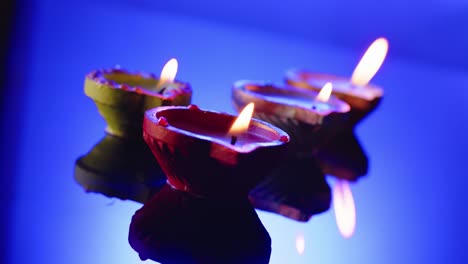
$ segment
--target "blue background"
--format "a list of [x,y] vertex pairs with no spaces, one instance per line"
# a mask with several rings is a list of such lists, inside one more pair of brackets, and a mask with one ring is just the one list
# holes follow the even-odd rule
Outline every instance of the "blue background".
[[[134,202],[107,198],[98,194],[86,194],[73,178],[74,160],[89,150],[104,134],[105,125],[92,101],[83,94],[84,75],[93,69],[120,65],[124,68],[159,73],[164,63],[173,56],[179,60],[178,79],[190,82],[194,90],[193,102],[204,108],[234,113],[230,100],[231,83],[239,79],[282,81],[286,69],[296,67],[349,76],[368,45],[377,37],[386,36],[390,43],[389,56],[372,82],[386,89],[381,106],[357,127],[357,134],[370,158],[370,168],[368,176],[352,186],[357,208],[357,229],[353,238],[342,239],[336,227],[332,209],[306,223],[299,223],[277,215],[259,212],[260,217],[273,239],[271,263],[468,263],[467,201],[466,188],[468,82],[468,2],[460,0],[438,1],[372,1],[368,0],[348,1],[213,1],[87,1],[21,1],[8,67],[11,81],[5,92],[6,109],[2,124],[2,155],[6,161],[2,176],[6,186],[2,196],[6,263],[140,263],[139,258],[126,241],[131,216],[141,205]],[[295,236],[302,232],[306,235],[305,255],[299,256],[295,249]]]

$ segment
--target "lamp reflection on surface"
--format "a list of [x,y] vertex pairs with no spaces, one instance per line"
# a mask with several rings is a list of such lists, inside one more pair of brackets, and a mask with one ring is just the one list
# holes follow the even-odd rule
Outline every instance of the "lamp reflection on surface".
[[[265,177],[272,168],[270,162],[280,162],[289,139],[283,131],[259,120],[250,120],[255,105],[250,104],[237,116],[201,109],[194,105],[186,107],[159,107],[146,111],[143,126],[143,137],[166,174],[168,184],[137,211],[132,218],[129,234],[130,245],[139,255],[142,260],[150,259],[164,263],[240,263],[263,264],[269,263],[271,248],[271,239],[247,197],[249,190]],[[234,144],[224,141],[226,134],[239,136],[243,144]],[[221,139],[217,137],[221,131],[225,134]]]
[[87,154],[82,156],[76,160],[75,171],[75,180],[83,187],[86,192],[91,192],[100,193],[110,197],[115,197],[125,200],[129,199],[138,202],[143,203],[150,199],[165,183],[166,179],[163,172],[153,157],[151,152],[143,139],[132,139],[116,137],[106,133],[105,137],[98,142]]
[[338,227],[341,234],[344,238],[351,238],[355,231],[356,221],[356,210],[352,193],[350,186],[348,182],[343,180],[337,180],[333,188],[333,202],[336,221]]
[[305,254],[304,253],[306,244],[305,242],[305,238],[303,234],[301,233],[297,235],[296,240],[296,249],[299,255]]

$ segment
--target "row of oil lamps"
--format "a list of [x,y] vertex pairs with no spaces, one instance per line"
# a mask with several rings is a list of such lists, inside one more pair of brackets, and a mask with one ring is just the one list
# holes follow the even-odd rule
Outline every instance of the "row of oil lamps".
[[[232,88],[232,102],[239,116],[201,109],[191,103],[192,89],[188,83],[175,80],[177,61],[173,58],[166,64],[159,78],[153,74],[133,73],[118,68],[93,71],[85,77],[85,94],[94,100],[100,113],[107,122],[106,135],[87,154],[76,160],[75,179],[87,191],[145,203],[132,218],[129,234],[129,243],[143,260],[150,259],[163,263],[268,263],[271,251],[271,239],[256,214],[255,209],[273,212],[298,221],[307,221],[314,215],[328,210],[332,200],[331,191],[324,175],[331,175],[339,179],[335,186],[333,200],[337,216],[341,213],[340,204],[352,198],[347,183],[367,174],[368,160],[354,134],[355,125],[377,106],[383,95],[381,88],[368,84],[383,62],[388,49],[387,39],[379,38],[371,44],[353,73],[351,79],[296,69],[287,71],[285,84],[278,84],[243,80],[235,82]],[[352,214],[341,216],[343,235],[350,236],[354,229],[349,223],[354,221]]]

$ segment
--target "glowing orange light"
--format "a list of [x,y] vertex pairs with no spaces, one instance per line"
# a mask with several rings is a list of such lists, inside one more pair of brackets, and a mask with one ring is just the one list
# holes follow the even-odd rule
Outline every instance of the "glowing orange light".
[[328,102],[329,99],[331,95],[332,91],[332,83],[328,82],[322,87],[322,89],[321,90],[315,99],[315,100],[323,102]]
[[296,249],[299,255],[302,255],[304,253],[305,249],[305,239],[303,234],[301,233],[302,234],[298,234],[296,238]]
[[350,81],[354,84],[363,86],[369,83],[381,66],[387,54],[388,48],[388,43],[387,39],[383,38],[377,38],[369,47],[365,53],[356,67],[353,73]]
[[333,191],[333,202],[336,220],[337,225],[341,234],[345,238],[350,238],[354,234],[356,223],[356,211],[353,196],[348,182],[343,180],[338,180],[334,186]]
[[158,86],[160,87],[165,84],[173,82],[177,73],[178,67],[178,63],[176,59],[174,58],[172,58],[165,64],[161,72],[160,77],[160,81]]
[[236,136],[241,134],[248,130],[248,129],[250,122],[254,109],[254,103],[249,103],[240,113],[231,127],[229,131],[229,135]]

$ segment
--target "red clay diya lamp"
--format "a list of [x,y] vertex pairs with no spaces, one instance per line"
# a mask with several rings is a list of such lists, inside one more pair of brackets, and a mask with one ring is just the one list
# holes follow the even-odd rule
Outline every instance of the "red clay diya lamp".
[[101,114],[107,122],[106,136],[87,153],[77,159],[75,169],[75,180],[88,192],[100,193],[107,196],[143,202],[147,201],[151,196],[165,184],[165,176],[154,159],[151,152],[142,137],[142,125],[144,112],[150,108],[163,105],[189,105],[191,98],[192,92],[189,84],[174,80],[177,70],[177,63],[176,59],[171,59],[164,66],[159,79],[154,74],[138,73],[131,73],[120,68],[93,71],[86,76],[85,85],[85,94],[94,100]]
[[248,192],[268,175],[272,168],[271,164],[280,162],[289,139],[285,132],[265,122],[249,118],[253,109],[253,104],[248,106],[238,117],[224,113],[202,110],[193,105],[188,107],[176,106],[155,108],[146,112],[143,124],[144,138],[167,177],[167,185],[134,214],[130,227],[129,238],[130,245],[139,253],[141,259],[150,259],[164,263],[268,263],[271,251],[271,239],[259,219],[248,199]]
[[298,87],[317,91],[321,89],[325,83],[331,82],[333,85],[333,94],[342,100],[346,102],[351,106],[350,117],[350,125],[353,126],[377,107],[383,96],[383,92],[382,88],[369,83],[382,64],[386,56],[388,49],[388,41],[384,38],[379,38],[372,43],[367,50],[358,64],[353,73],[351,79],[343,77],[306,70],[300,69],[293,69],[286,72],[286,83]]
[[122,69],[97,70],[90,73],[86,76],[85,83],[85,94],[95,102],[99,112],[107,122],[106,132],[114,136],[127,137],[141,137],[144,112],[149,109],[160,106],[177,105],[186,105],[190,104],[192,93],[190,84],[174,80],[177,70],[177,60],[171,59],[164,67],[161,73],[161,77],[157,78],[154,74],[138,72],[132,73]]
[[319,166],[314,156],[314,152],[334,135],[340,131],[340,127],[345,123],[346,114],[349,110],[349,105],[339,99],[330,96],[332,88],[330,84],[324,86],[320,93],[312,91],[306,91],[290,86],[281,86],[258,81],[239,81],[234,84],[232,94],[235,109],[240,109],[245,105],[252,102],[256,104],[255,117],[269,122],[285,130],[291,137],[288,154],[281,163],[276,166],[272,173],[251,191],[249,196],[252,203],[257,209],[273,212],[298,221],[307,221],[314,215],[329,210],[331,199],[331,191]]

